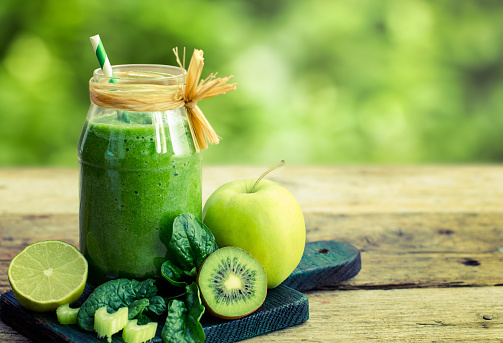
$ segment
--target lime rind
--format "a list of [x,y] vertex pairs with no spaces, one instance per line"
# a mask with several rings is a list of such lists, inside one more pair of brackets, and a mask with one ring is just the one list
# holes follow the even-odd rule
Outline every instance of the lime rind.
[[57,307],[65,303],[74,303],[82,294],[87,280],[88,270],[87,261],[77,248],[70,244],[60,241],[51,240],[32,243],[12,259],[8,269],[8,277],[15,296],[21,305],[30,310],[41,312],[56,310]]

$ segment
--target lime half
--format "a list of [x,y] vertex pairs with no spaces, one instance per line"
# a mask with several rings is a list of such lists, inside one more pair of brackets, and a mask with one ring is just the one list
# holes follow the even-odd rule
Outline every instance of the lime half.
[[11,260],[8,270],[8,278],[16,298],[22,306],[30,310],[41,312],[52,311],[62,304],[75,302],[82,294],[86,283],[88,272],[88,263],[78,249],[72,245],[61,241],[49,240],[34,243],[28,246]]

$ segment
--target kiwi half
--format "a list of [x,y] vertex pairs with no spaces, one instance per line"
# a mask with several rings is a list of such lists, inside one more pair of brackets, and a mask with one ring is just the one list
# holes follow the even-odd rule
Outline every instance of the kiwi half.
[[199,286],[203,302],[208,312],[220,318],[227,319],[236,319],[247,315],[258,309],[264,301],[267,293],[267,280],[266,273],[261,263],[248,253],[240,248],[231,246],[219,249],[206,258],[199,270],[197,282]]

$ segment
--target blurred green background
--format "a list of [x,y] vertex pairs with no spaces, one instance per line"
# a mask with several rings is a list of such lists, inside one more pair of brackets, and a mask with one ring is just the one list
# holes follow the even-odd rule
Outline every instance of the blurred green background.
[[503,5],[502,1],[420,0],[215,0],[211,1],[131,0],[1,0],[0,6],[0,166],[77,166],[77,142],[89,105],[88,82],[98,65],[89,40],[90,36],[100,33],[112,64],[145,63],[176,64],[172,47],[200,48],[205,52],[204,76],[216,71],[223,76],[234,73],[238,91],[201,102],[200,106],[223,141],[204,152],[204,164],[273,164],[282,159],[292,164],[359,164],[493,163],[503,161]]

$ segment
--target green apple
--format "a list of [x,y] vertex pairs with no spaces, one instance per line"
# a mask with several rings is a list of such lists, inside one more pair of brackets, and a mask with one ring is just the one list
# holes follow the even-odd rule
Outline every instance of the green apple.
[[268,288],[274,288],[286,279],[293,271],[301,260],[305,246],[306,232],[304,217],[300,206],[296,199],[288,190],[274,182],[267,180],[262,180],[262,177],[275,168],[281,166],[283,162],[272,168],[262,175],[258,180],[254,179],[242,180],[230,182],[217,189],[209,198],[205,204],[203,211],[203,222],[213,234],[219,247],[230,246],[236,246],[245,250],[257,259],[263,266],[267,274]]

